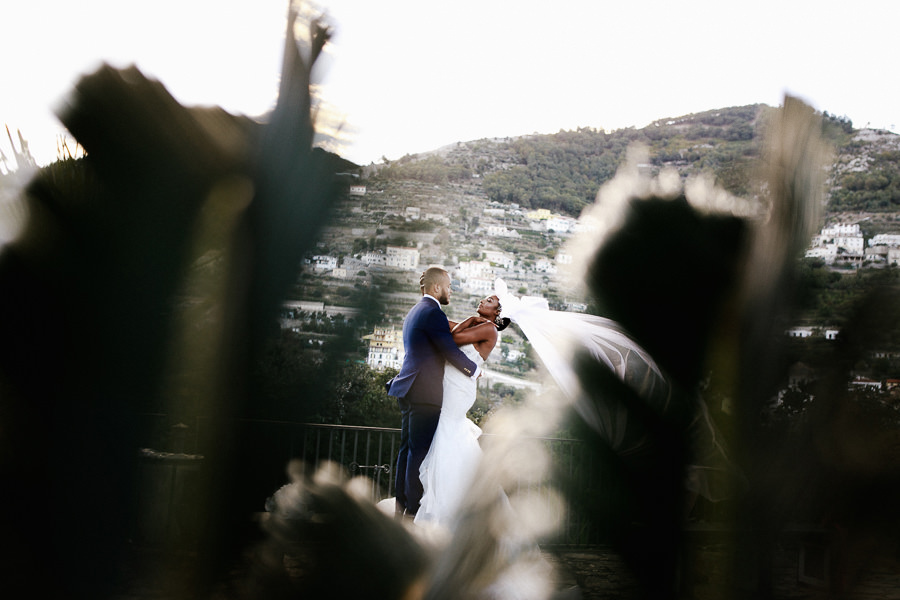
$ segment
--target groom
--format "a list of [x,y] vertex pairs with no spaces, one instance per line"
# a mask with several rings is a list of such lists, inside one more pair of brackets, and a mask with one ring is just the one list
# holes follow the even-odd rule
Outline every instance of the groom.
[[398,515],[414,516],[418,510],[423,491],[419,475],[419,468],[429,449],[438,423],[443,397],[443,366],[448,362],[471,377],[478,377],[480,370],[456,345],[450,332],[451,324],[439,305],[449,305],[451,282],[448,272],[438,267],[430,267],[421,275],[420,286],[423,297],[408,313],[403,323],[403,338],[405,357],[400,372],[387,385],[388,394],[397,398],[401,413],[401,437],[396,469],[396,511]]

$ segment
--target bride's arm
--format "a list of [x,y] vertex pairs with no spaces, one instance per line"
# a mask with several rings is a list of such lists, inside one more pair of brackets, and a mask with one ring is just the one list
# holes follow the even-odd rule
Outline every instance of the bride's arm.
[[491,322],[479,317],[470,317],[470,319],[481,319],[480,323],[464,328],[458,327],[456,331],[452,332],[454,342],[458,345],[472,344],[487,341],[495,341],[497,337],[497,330],[495,325]]
[[461,330],[469,328],[481,322],[486,322],[487,320],[482,317],[476,315],[469,317],[463,321],[455,324],[451,321],[451,334]]

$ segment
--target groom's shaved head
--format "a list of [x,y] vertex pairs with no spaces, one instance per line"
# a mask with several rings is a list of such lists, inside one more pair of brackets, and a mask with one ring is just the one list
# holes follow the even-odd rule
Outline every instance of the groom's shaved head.
[[425,293],[432,289],[437,284],[442,283],[445,277],[449,277],[448,272],[442,268],[438,267],[430,267],[423,272],[420,278],[420,292]]

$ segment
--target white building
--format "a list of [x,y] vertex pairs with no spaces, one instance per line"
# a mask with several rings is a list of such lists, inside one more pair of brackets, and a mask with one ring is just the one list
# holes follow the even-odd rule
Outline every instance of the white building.
[[881,245],[891,247],[900,247],[900,234],[878,234],[871,238],[868,243],[869,247]]
[[567,233],[573,230],[576,223],[576,219],[569,217],[555,214],[544,220],[544,228],[549,231],[551,230],[558,233]]
[[463,289],[474,294],[485,294],[493,292],[494,288],[494,277],[468,277],[463,284]]
[[419,250],[415,248],[404,247],[388,246],[386,250],[385,261],[386,266],[399,269],[410,270],[415,269],[419,266],[420,255]]
[[313,268],[316,272],[321,272],[333,270],[338,266],[338,258],[326,255],[316,255],[312,257],[311,261]]
[[508,228],[501,225],[487,225],[484,230],[488,236],[497,237],[518,238],[520,235],[517,230]]
[[502,267],[507,269],[512,267],[514,263],[514,257],[504,252],[498,251],[486,250],[483,252],[485,261]]
[[900,234],[878,234],[869,240],[868,247],[866,253],[867,258],[879,260],[884,260],[887,264],[896,266],[900,265]]
[[813,237],[810,249],[806,253],[806,257],[817,258],[822,258],[826,263],[831,264],[839,257],[843,259],[862,259],[865,254],[865,242],[859,224],[840,224],[823,228],[819,234]]
[[405,218],[412,220],[419,220],[421,211],[419,207],[407,207],[405,213]]
[[798,326],[797,327],[793,327],[787,330],[786,333],[789,337],[800,338],[804,338],[813,337],[814,331],[812,327]]
[[836,224],[828,227],[824,227],[821,232],[821,236],[830,238],[839,237],[844,237],[861,236],[861,230],[858,223],[851,224]]
[[352,196],[364,196],[366,193],[366,186],[362,185],[351,185],[349,188],[349,194]]
[[865,260],[872,262],[886,262],[889,248],[888,246],[880,245],[876,246],[870,246],[865,249]]
[[838,247],[839,249],[843,249],[849,253],[855,255],[863,255],[865,246],[863,235],[858,236],[843,236],[834,238],[834,242]]
[[790,337],[799,338],[809,338],[814,336],[823,337],[827,340],[836,340],[839,334],[839,330],[832,327],[828,327],[796,326],[785,331],[785,334]]
[[881,390],[882,386],[880,381],[859,377],[857,377],[849,382],[849,389],[866,389],[876,391]]
[[822,259],[826,264],[831,264],[835,261],[837,254],[837,246],[834,244],[826,244],[828,245],[818,246],[808,249],[805,253],[806,258],[817,258]]
[[864,254],[864,239],[859,224],[850,224],[848,225],[836,225],[829,227],[823,228],[819,236],[825,243],[833,243],[839,248],[853,254]]
[[887,258],[887,263],[896,266],[900,266],[900,247],[893,247],[888,249]]
[[385,265],[385,254],[378,252],[368,252],[361,255],[360,260],[368,266],[375,265]]
[[457,273],[460,279],[465,280],[470,278],[487,277],[493,277],[494,273],[493,268],[487,261],[462,261],[457,268]]
[[571,254],[563,253],[558,253],[555,258],[556,263],[562,265],[567,265],[572,264],[573,260],[573,256]]
[[553,274],[557,272],[557,268],[553,261],[545,258],[541,258],[536,261],[534,267],[536,271],[544,273]]
[[366,362],[370,368],[381,370],[388,368],[400,369],[405,354],[402,339],[402,331],[398,331],[393,328],[376,328],[372,334],[367,335],[362,338],[368,341],[368,350]]

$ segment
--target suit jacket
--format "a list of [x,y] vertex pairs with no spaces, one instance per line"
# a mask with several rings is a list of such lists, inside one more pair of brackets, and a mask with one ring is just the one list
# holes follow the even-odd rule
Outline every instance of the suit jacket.
[[[387,385],[388,394],[400,398],[405,396],[410,403],[430,404],[440,406],[443,398],[443,377],[444,365],[448,362],[466,374],[471,376],[477,370],[477,365],[464,354],[455,343],[449,330],[447,317],[434,300],[424,296],[407,314],[403,326],[403,339],[405,350],[405,357],[400,372]],[[416,388],[410,393],[414,383]]]

